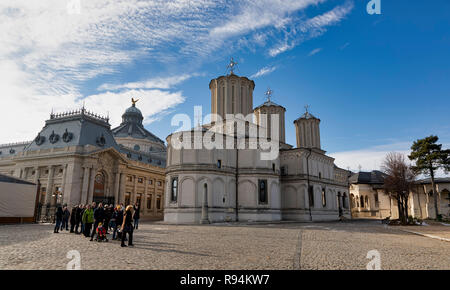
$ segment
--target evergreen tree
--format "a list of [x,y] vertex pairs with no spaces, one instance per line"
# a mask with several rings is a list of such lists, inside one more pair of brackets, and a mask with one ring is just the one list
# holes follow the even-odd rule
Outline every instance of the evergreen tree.
[[435,171],[441,168],[448,172],[450,169],[450,149],[442,150],[442,144],[437,144],[438,137],[433,135],[422,139],[416,140],[411,147],[412,153],[408,156],[410,160],[415,161],[415,166],[412,167],[415,172],[430,176],[432,188],[436,218],[440,219],[439,209],[438,204],[438,199],[437,192],[435,184]]

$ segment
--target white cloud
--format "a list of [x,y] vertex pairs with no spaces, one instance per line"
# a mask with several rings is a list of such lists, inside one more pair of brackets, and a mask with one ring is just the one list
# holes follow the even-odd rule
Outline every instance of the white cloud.
[[[42,126],[52,107],[56,110],[72,109],[85,99],[93,104],[92,110],[103,110],[109,107],[110,102],[103,95],[119,100],[130,92],[143,94],[143,98],[159,91],[160,96],[168,99],[156,108],[164,110],[181,102],[185,98],[173,87],[193,76],[195,69],[187,71],[188,64],[211,56],[226,43],[247,35],[250,42],[263,47],[270,41],[278,39],[288,26],[293,26],[297,19],[294,14],[310,6],[319,4],[327,0],[246,0],[235,2],[224,0],[158,0],[150,1],[128,0],[80,0],[81,8],[79,14],[68,11],[67,6],[70,0],[43,0],[39,1],[17,0],[1,0],[0,8],[0,91],[7,104],[0,107],[0,123],[10,125],[0,131],[0,143],[33,138]],[[117,73],[123,66],[132,64],[142,59],[158,63],[169,63],[183,72],[167,77],[156,76],[151,79],[142,81],[138,80],[121,84],[106,82],[98,88],[105,93],[86,96],[81,95],[84,83],[101,75]],[[337,21],[340,15],[336,14],[312,19],[302,24],[315,30]],[[290,36],[285,38],[284,46],[277,49],[274,55],[290,49],[299,43]],[[150,119],[159,113],[154,111],[145,114]],[[111,117],[115,118],[115,110],[110,108]],[[121,107],[128,105],[127,100]]]
[[309,39],[318,37],[327,31],[327,27],[338,24],[341,21],[350,13],[354,6],[353,2],[347,1],[344,5],[339,5],[327,12],[309,19],[293,24],[285,34],[285,38],[269,50],[269,55],[273,57],[278,55],[291,49]]
[[168,89],[181,83],[189,79],[198,75],[199,74],[185,74],[181,75],[168,77],[164,77],[152,78],[144,81],[138,82],[131,82],[123,84],[104,84],[99,86],[98,90],[104,91],[105,90],[132,89],[140,89],[138,88],[145,89]]
[[144,116],[144,124],[148,124],[157,119],[157,115],[162,114],[173,107],[184,102],[185,98],[180,91],[176,92],[171,92],[153,89],[153,90],[134,89],[117,92],[107,92],[95,95],[91,95],[84,99],[86,108],[90,109],[93,108],[97,112],[104,114],[104,115],[109,114],[110,118],[110,123],[114,126],[121,124],[121,116],[128,106],[129,108],[131,98],[139,99],[137,107],[140,108]]
[[308,54],[308,56],[312,56],[320,52],[321,50],[322,52],[322,48],[317,48],[313,50]]
[[251,76],[249,77],[252,78],[257,78],[271,73],[277,69],[277,67],[275,66],[267,66],[260,69],[260,70]]

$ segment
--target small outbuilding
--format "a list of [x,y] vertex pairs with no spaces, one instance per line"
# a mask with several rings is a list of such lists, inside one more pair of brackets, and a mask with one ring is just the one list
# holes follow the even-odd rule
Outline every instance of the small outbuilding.
[[33,183],[17,178],[0,174],[0,223],[15,223],[34,222],[35,217],[37,185]]

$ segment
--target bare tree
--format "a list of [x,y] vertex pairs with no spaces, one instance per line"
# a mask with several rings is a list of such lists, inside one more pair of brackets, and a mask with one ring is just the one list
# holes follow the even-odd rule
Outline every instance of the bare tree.
[[389,196],[397,201],[399,217],[403,225],[408,223],[408,200],[410,191],[414,188],[415,174],[408,163],[407,165],[406,159],[404,155],[396,152],[391,152],[386,156],[381,168],[386,175],[384,182],[384,187]]

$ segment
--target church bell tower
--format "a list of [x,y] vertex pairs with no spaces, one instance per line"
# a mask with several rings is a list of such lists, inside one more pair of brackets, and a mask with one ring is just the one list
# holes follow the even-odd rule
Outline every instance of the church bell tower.
[[231,71],[225,76],[221,76],[210,81],[209,87],[211,92],[211,114],[213,114],[211,122],[218,122],[216,115],[219,115],[224,121],[227,114],[241,114],[245,116],[253,112],[253,91],[255,87],[255,82],[245,77],[241,77],[234,74],[234,68],[237,63],[235,63],[232,58],[228,67]]
[[312,148],[321,149],[320,140],[320,129],[319,125],[321,120],[311,114],[308,110],[308,106],[305,106],[306,111],[301,117],[294,121],[294,123],[296,130],[296,134],[297,148]]

